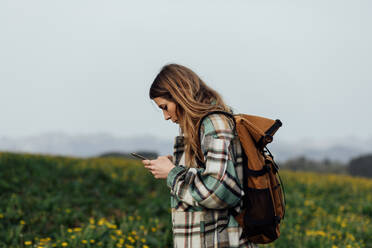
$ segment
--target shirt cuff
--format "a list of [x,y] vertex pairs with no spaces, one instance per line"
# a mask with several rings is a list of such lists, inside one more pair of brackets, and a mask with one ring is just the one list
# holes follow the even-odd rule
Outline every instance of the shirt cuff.
[[167,183],[168,187],[172,189],[174,185],[175,181],[179,175],[180,175],[185,171],[185,167],[181,166],[175,166],[169,173],[167,177]]

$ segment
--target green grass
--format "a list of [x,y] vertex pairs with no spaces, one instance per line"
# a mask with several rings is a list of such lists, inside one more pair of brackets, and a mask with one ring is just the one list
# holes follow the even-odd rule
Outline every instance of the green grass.
[[[0,153],[0,247],[155,247],[172,247],[172,240],[169,201],[169,192],[163,180],[155,180],[139,161],[114,158],[101,158],[83,159],[25,154]],[[281,237],[274,243],[261,247],[372,247],[372,180],[337,175],[282,171],[282,177],[285,184],[287,200],[286,216],[281,226]]]
[[[171,241],[169,234],[170,227],[168,190],[162,181],[156,181],[138,161],[106,158],[84,159],[31,155],[22,155],[7,153],[1,153],[0,161],[0,230],[7,230],[0,232],[0,247],[23,247],[26,241],[30,241],[34,244],[43,239],[50,238],[49,247],[53,244],[60,246],[66,241],[72,248],[75,241],[94,240],[96,246],[101,240],[103,247],[119,247],[112,244],[119,242],[121,237],[117,235],[119,226],[126,236],[126,243],[136,246],[146,244],[150,247],[163,247],[168,245]],[[135,243],[128,241],[128,232],[136,231],[138,238]],[[72,228],[81,227],[82,231],[67,232]],[[141,238],[146,238],[146,242],[141,242]],[[117,240],[115,241],[112,235],[116,235]]]

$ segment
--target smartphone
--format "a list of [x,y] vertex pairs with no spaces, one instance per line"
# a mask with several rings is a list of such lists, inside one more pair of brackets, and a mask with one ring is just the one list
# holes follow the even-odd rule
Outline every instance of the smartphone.
[[143,156],[132,152],[131,154],[130,152],[131,155],[142,160],[151,160],[147,158],[146,158]]

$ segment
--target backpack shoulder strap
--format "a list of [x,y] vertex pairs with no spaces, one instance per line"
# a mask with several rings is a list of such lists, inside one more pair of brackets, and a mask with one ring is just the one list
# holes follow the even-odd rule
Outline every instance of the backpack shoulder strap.
[[[234,124],[234,129],[236,128],[236,124],[235,120],[234,115],[228,112],[222,111],[213,111],[208,113],[202,117],[199,123],[198,130],[198,132],[199,146],[201,150],[201,136],[200,138],[201,131],[201,127],[204,120],[209,116],[213,114],[222,114],[228,117],[233,120]],[[197,162],[199,166],[204,167],[204,165],[201,160],[197,157],[196,158],[196,162]]]
[[[200,141],[200,137],[201,127],[204,120],[209,116],[213,114],[222,114],[232,119],[234,123],[234,128],[236,127],[236,123],[235,120],[234,115],[228,112],[222,111],[213,111],[208,113],[202,117],[199,123],[198,129],[198,133],[199,141]],[[200,144],[200,142],[198,143]]]

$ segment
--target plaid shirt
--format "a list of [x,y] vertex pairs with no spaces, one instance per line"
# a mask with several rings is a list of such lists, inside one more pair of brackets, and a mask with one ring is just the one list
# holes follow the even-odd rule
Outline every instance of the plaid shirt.
[[171,192],[171,200],[174,247],[180,248],[206,248],[245,247],[256,248],[255,244],[240,238],[242,230],[232,215],[228,213],[228,208],[233,208],[239,212],[242,204],[241,198],[244,194],[242,187],[243,180],[242,157],[242,148],[237,135],[234,131],[232,121],[222,114],[212,114],[203,121],[201,128],[201,147],[205,160],[205,167],[190,168],[185,166],[184,141],[183,136],[177,136],[175,140],[173,161],[176,167],[171,170],[167,178],[167,184]]

